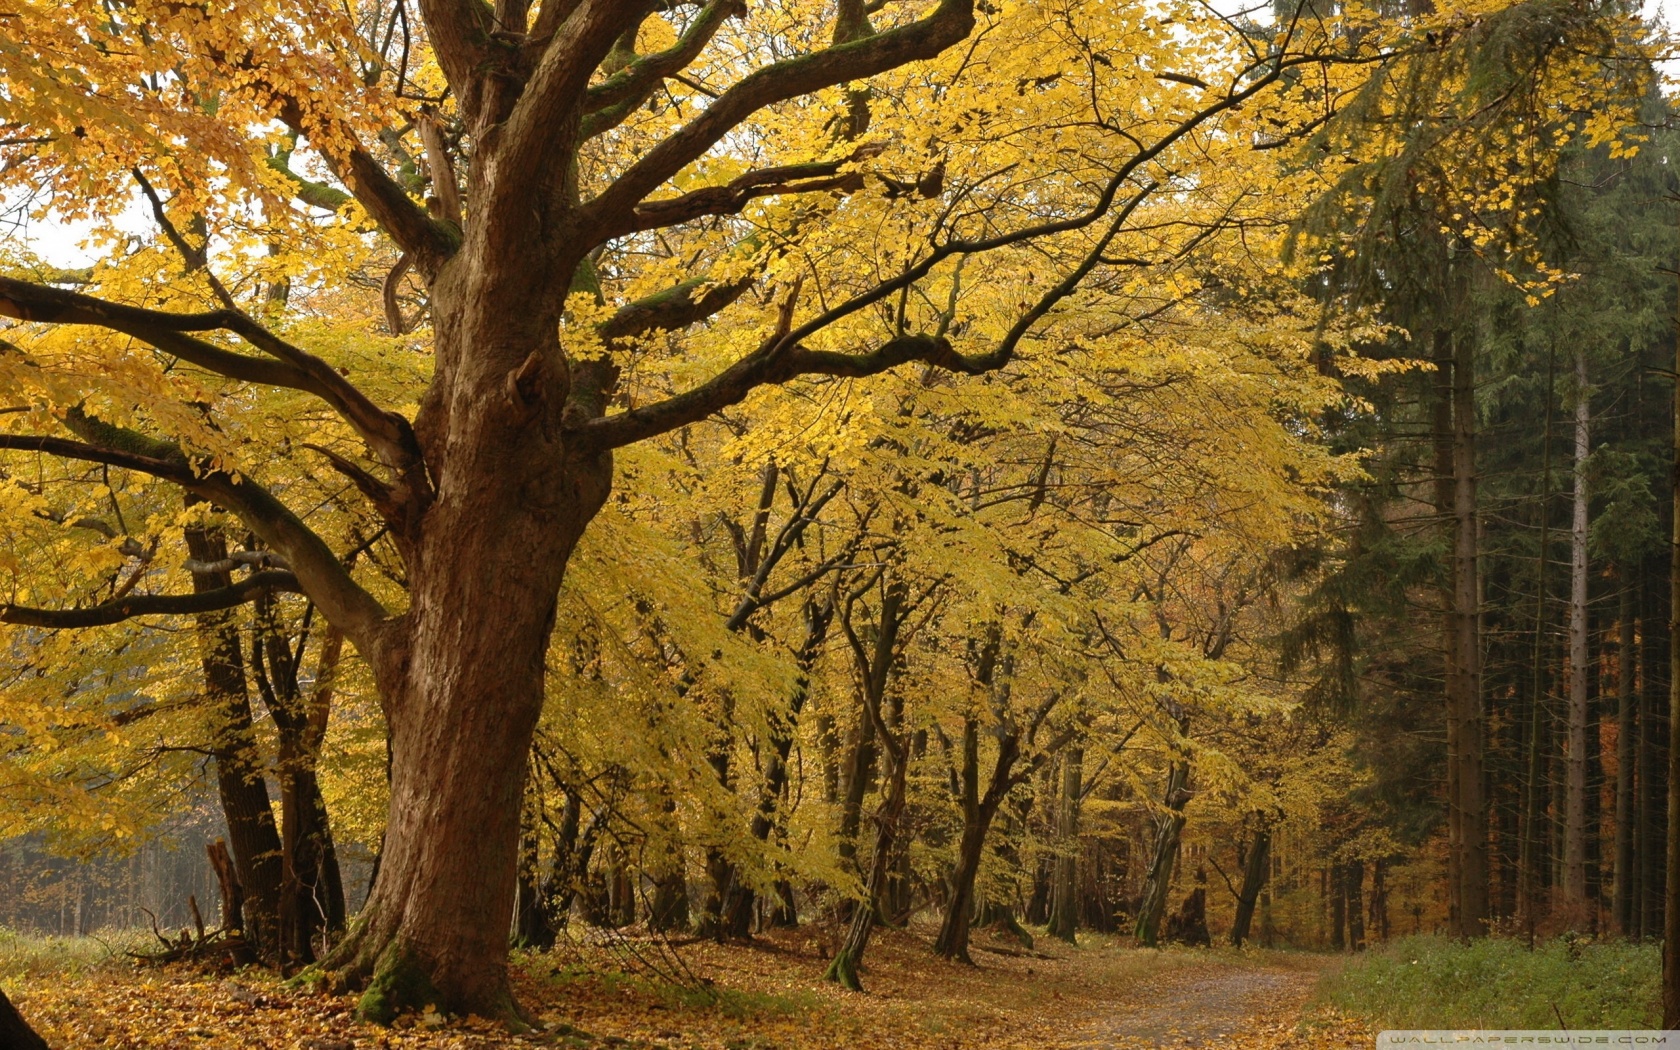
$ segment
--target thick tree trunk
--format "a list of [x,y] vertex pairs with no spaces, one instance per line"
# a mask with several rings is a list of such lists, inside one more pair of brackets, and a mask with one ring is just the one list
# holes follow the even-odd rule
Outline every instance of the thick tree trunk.
[[1244,868],[1244,877],[1238,896],[1231,936],[1231,944],[1240,948],[1249,937],[1253,914],[1270,870],[1270,853],[1271,833],[1268,829],[1258,830],[1249,846]]
[[357,925],[327,960],[327,970],[344,983],[366,983],[359,1010],[368,1019],[388,1020],[401,1010],[432,1005],[445,1012],[518,1019],[506,978],[507,939],[516,892],[521,801],[532,737],[544,700],[544,662],[564,570],[572,550],[611,487],[610,455],[569,449],[563,432],[567,369],[560,361],[558,304],[538,293],[548,274],[520,275],[521,259],[484,260],[470,243],[432,285],[437,373],[414,425],[437,489],[410,555],[410,605],[377,672],[390,730],[392,795],[379,879]]
[[1048,934],[1069,943],[1076,943],[1079,899],[1078,873],[1080,848],[1079,827],[1079,805],[1082,792],[1083,749],[1070,749],[1062,763],[1061,787],[1056,820],[1056,838],[1058,849],[1052,863],[1050,887]]
[[1590,406],[1585,354],[1577,354],[1571,547],[1571,589],[1569,639],[1570,683],[1566,739],[1566,782],[1564,824],[1563,897],[1569,922],[1582,921],[1587,904],[1587,727],[1589,711],[1588,680],[1588,531],[1589,519],[1587,461],[1590,451]]
[[48,1045],[30,1026],[7,998],[0,990],[0,1048],[7,1050],[48,1050]]
[[[204,679],[215,716],[215,737],[211,744],[220,802],[228,827],[228,840],[244,898],[243,930],[260,958],[276,966],[282,962],[280,919],[283,879],[282,844],[256,753],[249,689],[246,677],[239,630],[229,611],[199,614],[197,622]],[[225,562],[229,553],[222,533],[195,527],[184,530],[191,559],[205,565]],[[224,570],[192,573],[194,590],[200,592],[230,586],[232,574]]]
[[1188,762],[1176,761],[1171,764],[1165,798],[1166,809],[1156,819],[1156,835],[1151,865],[1148,872],[1136,926],[1136,938],[1144,947],[1156,947],[1158,940],[1160,924],[1165,911],[1185,818],[1183,810],[1188,798]]

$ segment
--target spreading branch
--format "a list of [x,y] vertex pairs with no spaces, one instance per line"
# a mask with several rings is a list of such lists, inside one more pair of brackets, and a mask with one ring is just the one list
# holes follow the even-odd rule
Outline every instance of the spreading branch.
[[[281,339],[240,310],[225,309],[189,314],[177,314],[114,303],[74,292],[0,276],[0,315],[30,322],[97,326],[126,334],[205,369],[236,380],[295,389],[311,393],[327,402],[371,445],[384,463],[402,472],[412,469],[419,461],[418,447],[406,418],[380,408],[324,360]],[[231,352],[189,333],[229,330],[269,356],[270,360]]]
[[973,0],[942,0],[933,12],[914,22],[760,68],[742,78],[693,119],[652,148],[588,205],[596,241],[604,241],[627,223],[638,205],[652,192],[697,159],[755,112],[775,104],[852,81],[862,80],[916,61],[931,59],[968,36],[974,25]]
[[56,629],[106,626],[140,616],[157,615],[183,615],[228,609],[253,601],[261,595],[273,591],[303,593],[303,589],[294,574],[279,570],[269,570],[255,573],[226,587],[184,595],[132,595],[85,608],[56,610],[0,603],[0,622],[26,626]]
[[383,655],[384,630],[390,618],[382,605],[356,582],[325,541],[274,496],[247,476],[207,469],[206,464],[192,461],[178,446],[72,412],[67,414],[65,424],[83,440],[34,435],[0,434],[0,450],[29,451],[134,470],[175,484],[236,514],[267,546],[279,551],[292,567],[301,588],[331,621],[351,637],[370,662]]

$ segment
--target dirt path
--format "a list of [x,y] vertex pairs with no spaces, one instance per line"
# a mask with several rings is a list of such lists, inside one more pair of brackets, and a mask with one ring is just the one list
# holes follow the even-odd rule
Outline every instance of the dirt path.
[[1319,975],[1312,971],[1219,966],[1162,974],[1150,984],[1140,982],[1115,1013],[1084,1029],[1071,1045],[1086,1050],[1142,1050],[1146,1048],[1216,1047],[1222,1050],[1244,1047],[1259,1030],[1292,1018],[1306,1001]]

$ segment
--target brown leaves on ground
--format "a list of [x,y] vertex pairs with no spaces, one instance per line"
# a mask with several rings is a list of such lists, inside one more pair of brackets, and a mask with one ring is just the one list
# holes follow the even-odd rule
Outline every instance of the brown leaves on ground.
[[1197,951],[1140,951],[1091,938],[1077,948],[1047,943],[1027,952],[1012,943],[978,942],[973,967],[934,958],[922,937],[889,930],[871,946],[861,996],[820,980],[826,958],[820,931],[795,929],[745,945],[687,944],[673,950],[659,942],[626,938],[515,957],[515,988],[524,1006],[548,1027],[516,1036],[483,1019],[414,1015],[384,1029],[354,1019],[354,1000],[291,988],[267,974],[209,975],[182,967],[151,968],[115,961],[75,975],[30,975],[14,981],[14,1000],[55,1050],[127,1050],[225,1048],[276,1050],[472,1050],[523,1046],[622,1047],[631,1050],[773,1050],[844,1046],[858,1050],[963,1050],[967,1048],[1056,1048],[1196,1045],[1217,1035],[1217,1046],[1269,1050],[1369,1046],[1370,1031],[1318,1009],[1302,1015],[1319,967],[1315,957]]

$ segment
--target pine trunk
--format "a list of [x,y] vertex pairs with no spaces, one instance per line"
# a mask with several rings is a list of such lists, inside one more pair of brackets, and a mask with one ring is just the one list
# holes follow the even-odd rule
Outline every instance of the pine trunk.
[[[1446,368],[1445,391],[1439,390],[1444,381],[1436,380],[1436,467],[1447,472],[1436,480],[1436,498],[1452,516],[1452,583],[1446,616],[1446,795],[1448,819],[1448,870],[1453,932],[1457,937],[1478,937],[1487,932],[1488,892],[1487,807],[1482,788],[1482,648],[1477,561],[1477,480],[1475,476],[1475,343],[1461,334],[1443,331],[1436,334],[1436,368]],[[1450,406],[1450,430],[1443,435],[1442,397]]]
[[1564,821],[1563,896],[1569,921],[1580,921],[1587,906],[1587,725],[1589,718],[1588,667],[1588,528],[1589,520],[1587,462],[1590,451],[1590,411],[1585,354],[1576,355],[1576,390],[1571,547],[1571,587],[1569,641],[1569,695],[1566,740],[1566,781]]
[[1618,668],[1617,742],[1616,747],[1617,763],[1614,818],[1614,853],[1612,907],[1617,931],[1625,937],[1634,932],[1634,791],[1636,716],[1635,670],[1636,664],[1633,583],[1624,565],[1620,573],[1622,577],[1619,602],[1617,662]]
[[1545,686],[1546,593],[1550,550],[1551,440],[1553,392],[1555,365],[1549,356],[1543,432],[1541,490],[1536,512],[1538,519],[1538,549],[1529,707],[1524,741],[1525,755],[1519,827],[1517,917],[1529,943],[1533,945],[1540,906],[1540,845],[1545,817],[1541,786],[1543,740],[1548,734],[1544,717],[1547,693]]
[[[1674,385],[1671,479],[1672,527],[1670,559],[1669,631],[1669,676],[1666,841],[1666,873],[1664,901],[1662,963],[1663,1003],[1663,1028],[1680,1029],[1680,378]],[[1680,374],[1680,341],[1676,343],[1676,372]]]

